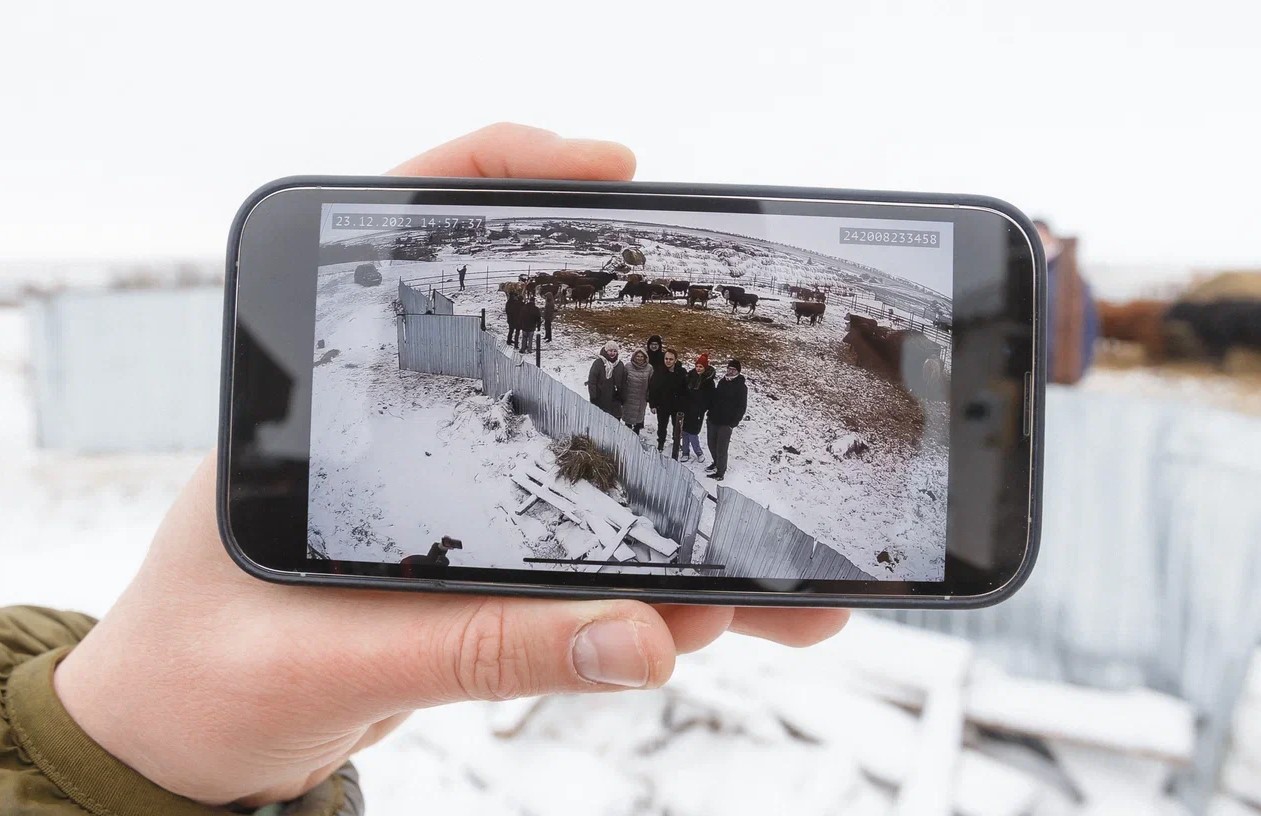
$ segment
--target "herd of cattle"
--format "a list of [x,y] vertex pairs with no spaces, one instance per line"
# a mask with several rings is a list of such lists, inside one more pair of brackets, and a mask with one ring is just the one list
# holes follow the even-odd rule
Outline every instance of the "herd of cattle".
[[[922,332],[914,329],[898,329],[882,326],[874,319],[847,313],[847,331],[841,341],[852,349],[858,365],[899,383],[913,394],[926,399],[944,399],[945,376],[940,347]],[[541,273],[531,278],[499,284],[499,290],[506,294],[510,302],[552,298],[552,306],[561,307],[572,301],[578,309],[585,303],[588,307],[618,276],[615,272],[565,271]],[[642,303],[686,297],[689,308],[707,308],[715,293],[731,305],[733,314],[743,306],[751,315],[756,309],[760,296],[733,285],[694,284],[689,281],[662,279],[649,280],[640,274],[625,275],[625,284],[617,295],[617,300],[639,297]],[[787,292],[793,297],[792,306],[798,325],[805,317],[813,324],[822,319],[827,307],[825,292],[790,285]]]
[[[640,274],[632,273],[625,276],[625,283],[617,295],[617,300],[640,298],[642,304],[652,300],[673,300],[679,297],[686,298],[689,308],[706,308],[716,292],[731,305],[733,314],[740,308],[748,309],[746,314],[754,314],[760,297],[734,285],[694,284],[687,280],[658,279],[650,280]],[[501,283],[498,288],[509,296],[530,299],[552,296],[556,306],[561,307],[570,302],[577,308],[585,304],[589,307],[598,295],[602,297],[607,286],[619,277],[615,272],[604,272],[563,270],[551,273],[540,273],[526,280]],[[804,316],[813,324],[822,319],[826,309],[826,294],[820,290],[790,285],[787,292],[795,299],[791,304],[799,324]]]

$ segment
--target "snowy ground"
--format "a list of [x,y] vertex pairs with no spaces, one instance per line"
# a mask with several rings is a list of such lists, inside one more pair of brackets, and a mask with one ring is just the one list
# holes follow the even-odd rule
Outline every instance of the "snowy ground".
[[[751,322],[717,302],[706,311],[688,310],[682,302],[643,305],[602,300],[591,310],[562,309],[543,355],[543,369],[583,395],[588,367],[607,338],[624,342],[624,359],[651,334],[662,334],[688,364],[706,351],[720,368],[728,356],[741,356],[750,393],[748,415],[734,435],[726,484],[763,503],[840,552],[869,574],[895,580],[940,580],[944,567],[947,454],[944,403],[927,403],[927,411],[890,383],[845,361],[843,313],[829,313],[819,325],[796,324],[786,297],[748,286],[764,297],[756,312],[774,324]],[[460,520],[459,505],[487,508],[476,529],[488,539],[504,543],[504,550],[462,554],[471,564],[490,566],[482,557],[511,560],[514,544],[518,555],[555,555],[555,519],[543,518],[542,538],[529,538],[538,528],[517,528],[495,507],[514,504],[523,494],[510,483],[509,472],[547,443],[525,428],[520,439],[493,441],[478,425],[479,412],[470,381],[397,371],[396,338],[390,307],[400,280],[453,272],[454,264],[449,260],[383,265],[384,283],[364,288],[350,281],[355,263],[322,266],[317,306],[316,359],[313,421],[312,546],[336,558],[392,560],[424,549],[446,531],[470,528],[467,514]],[[489,331],[506,336],[503,294],[478,288],[478,268],[525,269],[523,260],[514,256],[473,267],[467,292],[454,292],[457,313],[476,314],[485,309]],[[549,268],[592,262],[575,255],[533,253],[529,264]],[[704,463],[689,464],[711,494],[716,484],[704,476]],[[864,455],[845,455],[856,440],[869,446]],[[649,415],[644,434],[655,438],[655,418]]]

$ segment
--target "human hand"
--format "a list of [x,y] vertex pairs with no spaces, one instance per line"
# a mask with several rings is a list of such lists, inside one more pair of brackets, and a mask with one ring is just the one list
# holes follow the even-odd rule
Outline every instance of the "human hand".
[[[254,579],[232,564],[220,540],[215,517],[215,471],[213,455],[203,462],[165,517],[140,570],[114,607],[58,668],[54,683],[64,706],[85,732],[121,761],[172,792],[212,805],[235,803],[253,806],[295,798],[327,778],[352,754],[394,730],[414,709],[473,699],[496,700],[558,692],[607,691],[661,686],[671,674],[676,655],[701,648],[728,630],[803,647],[838,632],[848,617],[844,610],[750,609],[697,606],[652,606],[632,600],[567,601],[281,586]],[[549,132],[514,125],[494,125],[433,149],[393,170],[402,175],[629,180],[636,162],[628,149],[613,143],[563,139]]]

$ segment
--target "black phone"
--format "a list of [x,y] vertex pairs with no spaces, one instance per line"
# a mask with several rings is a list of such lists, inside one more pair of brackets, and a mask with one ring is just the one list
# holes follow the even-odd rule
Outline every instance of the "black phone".
[[252,194],[237,214],[228,246],[218,483],[218,519],[226,548],[243,570],[283,583],[562,597],[627,597],[660,602],[800,606],[979,607],[1008,597],[1031,573],[1039,538],[1046,271],[1042,247],[1030,219],[1006,202],[979,196],[771,187],[428,178],[306,177],[275,181]]

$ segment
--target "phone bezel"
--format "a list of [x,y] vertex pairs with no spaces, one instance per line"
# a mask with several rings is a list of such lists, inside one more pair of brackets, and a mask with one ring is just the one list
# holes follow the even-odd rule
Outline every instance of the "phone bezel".
[[[1010,595],[1026,580],[1036,559],[1040,535],[1045,285],[1045,261],[1034,227],[1019,210],[997,199],[975,196],[772,187],[481,179],[344,177],[297,177],[278,180],[259,189],[243,204],[234,221],[228,245],[217,504],[221,536],[230,555],[244,570],[262,579],[283,583],[558,597],[630,597],[654,602],[792,606],[927,607],[970,608],[991,605]],[[763,202],[802,202],[802,206],[822,204],[937,209],[958,225],[958,213],[969,211],[998,214],[1018,230],[1029,251],[1027,320],[1031,332],[1023,417],[1028,436],[1018,435],[1015,459],[1028,462],[1027,499],[1023,508],[1004,508],[1026,528],[1008,541],[1021,541],[1018,560],[1008,546],[1009,573],[952,575],[949,561],[944,582],[805,582],[845,585],[832,591],[799,586],[796,582],[743,579],[687,579],[689,587],[609,586],[610,575],[520,570],[487,572],[487,579],[462,577],[466,569],[403,577],[397,565],[356,562],[315,562],[296,563],[269,557],[275,536],[263,541],[233,527],[233,487],[242,487],[241,450],[234,450],[234,403],[241,401],[243,385],[234,375],[249,355],[237,343],[241,251],[247,231],[257,230],[271,243],[294,250],[286,255],[300,259],[302,246],[318,249],[318,217],[303,224],[267,216],[260,220],[260,205],[285,193],[313,196],[305,202],[410,203],[403,196],[429,198],[448,193],[456,204],[479,197],[509,197],[517,205],[533,196],[549,197],[548,206],[558,206],[556,196],[582,199],[584,206],[680,210],[699,199],[723,203],[730,212],[763,212]],[[247,492],[283,491],[306,465],[295,461],[285,475],[256,479]],[[310,277],[313,298],[315,263],[306,269],[292,268],[272,275],[279,282]],[[725,581],[733,588],[702,588],[698,583]],[[951,451],[954,458],[956,412],[952,407]],[[504,581],[509,573],[537,579],[532,581]],[[274,285],[255,275],[250,285]],[[538,578],[565,578],[566,582],[538,582]],[[305,502],[306,476],[302,476],[301,498]],[[998,281],[1012,280],[1011,268]],[[298,543],[305,556],[305,533]]]

